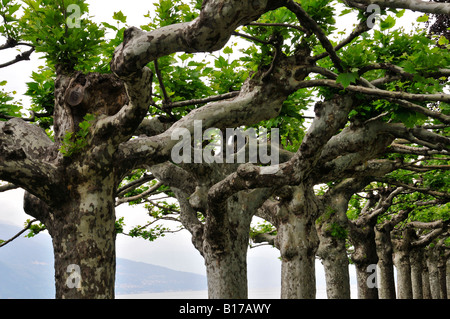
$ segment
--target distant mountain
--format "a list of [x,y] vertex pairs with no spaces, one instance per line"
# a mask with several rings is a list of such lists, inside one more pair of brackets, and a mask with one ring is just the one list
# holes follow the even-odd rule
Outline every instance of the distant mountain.
[[[17,299],[53,299],[55,294],[54,281],[53,256],[51,238],[46,234],[41,234],[35,238],[29,239],[21,237],[0,249],[0,299],[12,298]],[[185,272],[175,271],[164,267],[118,258],[116,274],[116,295],[177,291],[202,290],[207,290],[206,276]],[[17,227],[0,223],[0,239],[8,239],[21,230]]]

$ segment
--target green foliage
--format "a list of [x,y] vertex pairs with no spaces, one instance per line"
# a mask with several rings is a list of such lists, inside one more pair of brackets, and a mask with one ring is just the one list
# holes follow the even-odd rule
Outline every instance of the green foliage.
[[124,229],[125,225],[124,221],[124,217],[122,217],[115,221],[115,232],[116,234],[120,234],[124,233]]
[[[23,106],[21,102],[19,101],[15,101],[14,97],[12,96],[17,94],[17,92],[9,92],[5,91],[3,87],[7,84],[7,81],[1,81],[0,84],[0,114],[3,115],[15,117],[21,116],[20,110],[21,111],[23,107]],[[5,120],[0,117],[0,121]]]
[[[40,223],[38,224],[33,224],[29,226],[29,232],[25,237],[30,238],[34,237],[44,230],[46,230],[46,226],[44,224]],[[25,226],[28,226],[28,224],[32,221],[28,219],[25,223]]]
[[357,72],[353,72],[349,73],[343,73],[339,74],[336,80],[336,82],[342,84],[344,88],[347,88],[351,83],[355,84],[356,82],[359,78],[359,76]]
[[332,237],[339,239],[344,240],[348,238],[348,230],[343,227],[337,223],[331,223],[330,226],[329,230]]
[[91,114],[87,114],[84,118],[83,122],[79,123],[79,130],[76,132],[67,132],[63,139],[62,145],[59,150],[63,155],[65,157],[70,157],[82,151],[86,147],[88,146],[88,142],[87,138],[93,121],[97,118]]
[[259,235],[264,234],[275,236],[277,235],[277,229],[270,223],[266,221],[262,221],[255,224],[257,225],[252,225],[250,229],[250,239],[254,239],[255,238]]
[[169,229],[160,225],[157,225],[152,228],[147,228],[139,225],[130,230],[129,235],[129,236],[134,238],[137,237],[150,241],[154,241],[159,238],[161,237],[165,237],[165,233],[170,230]]
[[41,127],[45,129],[49,129],[53,124],[53,118],[50,116],[53,114],[54,106],[54,83],[56,75],[52,68],[44,67],[39,67],[39,72],[32,72],[31,79],[34,81],[26,83],[27,87],[25,94],[30,97],[32,102],[30,110],[39,113],[43,112],[50,115],[44,118],[39,118],[37,122]]
[[[45,0],[24,0],[23,2],[27,5],[24,9],[24,13],[19,22],[23,32],[22,38],[30,43],[35,47],[36,51],[44,53],[46,61],[49,66],[61,65],[68,70],[76,70],[87,71],[92,69],[100,60],[98,56],[101,52],[101,44],[103,40],[104,30],[99,26],[86,18],[80,17],[80,27],[74,27],[69,25],[69,19],[71,19],[72,12],[68,12],[69,5],[78,5],[81,15],[87,14],[88,10],[88,4],[83,0],[67,0],[63,1]],[[73,17],[74,20],[79,17]]]
[[21,31],[19,27],[19,21],[16,14],[21,8],[21,4],[16,0],[2,0],[0,3],[0,15],[3,19],[4,23],[0,27],[0,35],[8,39],[12,39],[19,40],[21,35]]

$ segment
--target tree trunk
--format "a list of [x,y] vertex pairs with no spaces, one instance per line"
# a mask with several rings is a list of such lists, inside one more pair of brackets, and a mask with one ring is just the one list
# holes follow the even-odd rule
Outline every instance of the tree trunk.
[[374,281],[374,276],[378,275],[373,271],[378,271],[374,268],[369,268],[369,266],[374,266],[377,264],[367,264],[369,265],[361,264],[356,265],[357,283],[358,299],[379,299],[378,293],[378,289]]
[[350,233],[352,242],[356,251],[352,254],[352,259],[356,267],[358,291],[358,299],[378,299],[378,290],[377,271],[376,266],[378,262],[378,258],[376,250],[375,236],[374,229],[374,225],[367,225],[358,230],[353,229]]
[[448,258],[446,264],[446,279],[447,295],[447,299],[450,299],[450,258]]
[[48,218],[42,220],[53,240],[56,294],[56,299],[113,299],[115,283],[115,240],[116,236],[115,227],[114,184],[112,179],[105,178],[99,184],[89,182],[72,188],[73,197],[57,207],[51,208],[35,197],[29,194],[25,195],[25,212],[33,214],[34,211],[39,215],[43,210],[50,212]]
[[294,187],[294,192],[291,200],[288,205],[288,216],[285,216],[280,223],[277,230],[277,246],[279,247],[282,261],[281,282],[281,299],[316,299],[315,258],[319,243],[315,226],[315,219],[319,210],[320,205],[311,187],[304,185],[298,187]]
[[434,299],[439,299],[441,298],[440,293],[439,275],[438,264],[438,259],[436,255],[436,253],[434,249],[432,249],[428,251],[428,254],[427,263],[429,274],[430,288],[431,294],[431,298]]
[[446,269],[446,261],[445,255],[441,247],[441,253],[439,254],[438,265],[439,282],[440,286],[440,298],[442,299],[446,299],[448,298],[447,294]]
[[206,252],[205,257],[205,263],[207,271],[208,291],[208,297],[211,299],[248,299],[247,268],[247,264],[246,259],[248,250],[242,247],[236,248],[231,250],[227,249],[223,252],[211,251]]
[[316,299],[315,261],[315,253],[317,249],[318,241],[314,224],[311,220],[301,218],[297,216],[291,216],[290,220],[286,223],[284,223],[278,228],[280,252],[282,260],[281,281],[281,299]]
[[411,264],[411,277],[412,289],[413,299],[423,299],[424,296],[423,291],[423,281],[422,277],[423,271],[423,247],[412,249],[410,258]]
[[211,299],[248,299],[247,268],[247,252],[249,240],[249,233],[251,221],[253,215],[246,210],[246,205],[243,205],[245,194],[239,194],[233,196],[228,200],[222,209],[227,210],[223,215],[219,212],[210,212],[205,227],[205,233],[203,245],[203,254],[207,271],[208,291],[208,297]]
[[321,260],[324,267],[325,274],[327,295],[328,299],[351,299],[350,288],[349,263],[345,245],[345,238],[339,237],[337,235],[333,236],[328,230],[328,226],[333,225],[338,225],[333,217],[330,224],[329,222],[321,224],[317,222],[317,229],[320,241],[319,248],[317,253]]
[[412,293],[411,272],[411,268],[409,254],[407,251],[399,249],[400,250],[395,250],[394,255],[394,264],[397,269],[397,279],[398,299],[412,299],[413,295]]
[[322,259],[322,263],[324,267],[325,273],[327,291],[327,295],[328,299],[351,299],[350,290],[350,280],[349,276],[348,259],[346,252],[337,249],[334,251],[329,253],[327,257]]
[[394,267],[392,255],[392,244],[390,234],[390,232],[384,229],[379,229],[375,228],[376,241],[377,247],[377,254],[379,259],[378,263],[379,271],[378,284],[379,282],[379,299],[396,299],[395,283],[394,272]]
[[425,258],[426,256],[425,251],[424,252],[423,251],[424,257],[422,265],[423,272],[422,273],[422,283],[423,299],[432,299],[431,293],[430,282],[430,276],[427,264],[427,258]]

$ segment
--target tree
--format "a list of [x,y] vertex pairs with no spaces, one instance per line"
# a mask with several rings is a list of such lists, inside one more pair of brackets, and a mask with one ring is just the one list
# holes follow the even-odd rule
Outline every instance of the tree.
[[[314,186],[356,176],[364,178],[364,167],[392,166],[392,160],[377,161],[386,151],[401,152],[404,148],[393,141],[404,138],[420,152],[448,151],[449,140],[446,134],[450,96],[444,93],[448,72],[449,51],[435,46],[422,30],[409,34],[398,30],[387,32],[396,21],[392,16],[386,17],[378,30],[368,33],[367,5],[375,3],[401,16],[400,8],[446,14],[450,5],[426,4],[422,1],[345,1],[359,14],[357,27],[337,45],[331,39],[336,23],[333,1],[299,1],[285,0],[236,1],[220,0],[196,1],[160,1],[157,6],[158,17],[148,26],[123,28],[102,24],[117,34],[111,41],[104,41],[104,28],[82,18],[80,27],[73,27],[68,18],[69,5],[77,4],[83,14],[88,11],[86,4],[80,0],[60,4],[44,0],[26,1],[23,18],[12,18],[18,8],[15,1],[2,1],[4,28],[0,30],[7,40],[4,47],[15,47],[23,41],[45,55],[47,67],[29,89],[43,113],[29,121],[13,117],[17,114],[8,97],[4,106],[6,122],[0,122],[0,178],[26,190],[25,210],[46,226],[54,242],[57,298],[113,298],[114,292],[116,223],[114,209],[117,190],[123,179],[139,170],[150,170],[156,177],[159,165],[174,165],[172,151],[178,143],[173,137],[182,132],[195,136],[196,125],[201,119],[203,127],[224,131],[228,128],[263,126],[280,127],[284,133],[283,147],[292,151],[279,166],[251,162],[221,170],[219,166],[179,164],[180,176],[164,182],[171,187],[180,204],[182,220],[211,269],[208,274],[210,296],[216,298],[245,298],[245,254],[251,217],[260,205],[274,201],[289,212],[281,216],[277,234],[285,269],[285,297],[314,297],[314,288],[300,289],[302,268],[307,266],[310,277],[319,240],[304,241],[316,236],[315,219],[328,212],[314,192]],[[218,51],[226,46],[232,35],[242,36],[256,44],[246,50],[240,64],[218,57],[210,70],[205,63],[193,61],[193,53]],[[304,107],[299,99],[313,100],[314,93],[318,96],[313,123],[306,133],[291,128],[301,120]],[[81,288],[73,290],[73,265],[78,266]],[[187,64],[185,73],[175,65],[175,52]],[[126,17],[117,12],[115,18],[124,24]],[[433,110],[426,102],[441,102]],[[195,83],[190,91],[182,82]],[[185,179],[185,172],[196,175],[193,179]],[[201,212],[206,221],[200,222],[196,212]],[[48,86],[53,80],[55,89],[49,93]],[[182,76],[180,81],[168,81],[166,75],[171,79]],[[195,142],[192,149],[204,149]]]

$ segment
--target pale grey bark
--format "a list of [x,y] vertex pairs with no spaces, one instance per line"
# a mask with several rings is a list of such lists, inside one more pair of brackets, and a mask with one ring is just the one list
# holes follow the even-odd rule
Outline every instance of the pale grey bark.
[[446,264],[446,279],[447,295],[447,299],[450,299],[450,258],[448,258]]
[[348,220],[346,214],[348,207],[348,203],[352,195],[363,188],[370,181],[367,179],[362,179],[358,180],[349,178],[343,181],[326,193],[323,199],[324,203],[324,210],[321,215],[316,221],[316,225],[320,242],[319,248],[317,254],[321,259],[324,267],[327,289],[327,295],[328,299],[350,299],[349,262],[346,249],[346,242],[348,230]]
[[410,256],[411,262],[411,273],[412,295],[412,299],[424,299],[423,284],[423,280],[422,276],[423,274],[424,256],[424,252],[422,247],[418,249],[412,249]]
[[441,299],[440,288],[440,281],[438,265],[438,261],[439,257],[437,256],[437,252],[436,250],[431,248],[432,249],[428,249],[427,254],[427,264],[429,273],[429,277],[431,297],[433,299]]
[[379,299],[396,299],[396,294],[394,272],[394,267],[392,255],[392,245],[390,233],[391,229],[386,225],[378,227],[375,228],[377,249],[377,253],[379,258],[378,265],[380,271],[378,279],[379,285]]
[[277,229],[277,236],[276,243],[279,248],[282,262],[281,287],[281,299],[316,299],[315,258],[319,243],[315,227],[315,221],[320,209],[320,204],[313,192],[310,186],[303,185],[292,188],[292,197],[285,204],[285,210],[282,210]]
[[394,264],[397,270],[397,285],[398,293],[397,295],[399,299],[412,299],[413,295],[412,293],[411,272],[410,258],[408,249],[406,247],[402,247],[401,244],[394,244]]
[[255,20],[264,13],[284,5],[285,1],[271,0],[243,1],[221,0],[203,1],[201,13],[199,17],[190,22],[182,23],[166,26],[150,32],[145,32],[133,27],[124,33],[124,41],[116,50],[111,66],[112,71],[119,75],[131,74],[142,68],[148,63],[164,56],[177,52],[211,52],[221,49],[228,41],[234,31],[239,27]]
[[422,266],[423,271],[422,274],[422,287],[423,299],[432,299],[430,283],[430,276],[428,267],[427,263],[426,252],[424,249],[424,258]]

